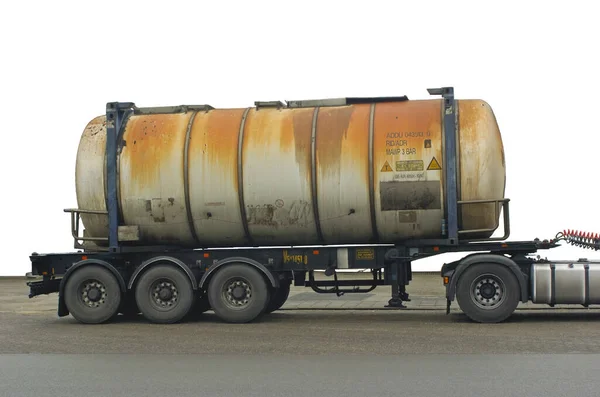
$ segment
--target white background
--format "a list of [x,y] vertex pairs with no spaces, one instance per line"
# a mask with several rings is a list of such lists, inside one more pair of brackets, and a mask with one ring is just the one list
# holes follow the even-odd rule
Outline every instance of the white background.
[[[134,101],[139,107],[207,103],[217,107],[247,107],[257,100],[309,99],[330,97],[407,95],[412,99],[427,98],[426,87],[455,86],[457,98],[482,98],[492,105],[503,135],[507,165],[507,197],[511,198],[512,240],[552,237],[565,227],[600,233],[599,177],[600,37],[598,14],[593,2],[425,1],[238,1],[153,2],[149,1],[4,1],[0,7],[1,190],[2,252],[0,275],[22,275],[29,270],[29,253],[72,251],[68,216],[62,209],[76,206],[74,175],[76,151],[83,128],[90,119],[104,112],[106,101]],[[552,258],[600,257],[600,253],[568,247],[542,253]],[[438,270],[446,257],[414,263],[414,270]]]

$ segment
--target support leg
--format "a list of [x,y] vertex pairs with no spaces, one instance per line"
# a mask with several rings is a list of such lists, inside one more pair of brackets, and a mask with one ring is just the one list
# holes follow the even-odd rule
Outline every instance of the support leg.
[[406,302],[410,302],[409,294],[406,291],[406,286],[412,278],[411,275],[412,274],[411,269],[411,264],[410,260],[405,262],[401,263],[400,270],[399,275],[400,273],[399,282],[399,294],[401,299]]
[[405,291],[405,273],[406,275],[405,262],[397,261],[391,266],[392,274],[392,298],[388,302],[387,308],[402,309],[407,308],[403,304],[403,296],[409,297],[408,296]]

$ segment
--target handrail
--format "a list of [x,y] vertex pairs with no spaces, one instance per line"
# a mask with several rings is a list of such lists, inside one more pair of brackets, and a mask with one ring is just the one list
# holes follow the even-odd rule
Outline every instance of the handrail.
[[93,210],[73,209],[64,209],[64,212],[70,213],[79,212],[77,213],[95,214],[104,215],[108,215],[108,211],[102,210]]
[[495,218],[495,226],[492,228],[474,229],[458,230],[459,235],[463,235],[487,232],[494,232],[500,225],[499,219],[500,211],[503,211],[503,223],[504,235],[501,237],[478,239],[467,239],[467,241],[502,241],[507,239],[510,235],[509,198],[503,199],[490,199],[470,200],[458,201],[457,203],[460,208],[462,205],[477,204],[494,203],[495,213],[494,220]]
[[71,233],[74,240],[74,249],[81,249],[85,246],[79,241],[100,241],[107,242],[109,237],[89,237],[79,236],[79,230],[80,214],[108,215],[108,212],[103,210],[97,210],[75,209],[70,208],[68,209],[64,209],[64,212],[71,214]]

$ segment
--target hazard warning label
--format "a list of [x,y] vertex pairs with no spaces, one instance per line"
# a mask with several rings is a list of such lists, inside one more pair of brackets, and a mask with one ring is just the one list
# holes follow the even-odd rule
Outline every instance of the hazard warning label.
[[392,172],[393,170],[391,166],[389,165],[388,161],[386,161],[381,170],[381,172]]
[[440,170],[442,169],[441,166],[435,157],[433,157],[427,168],[427,170]]

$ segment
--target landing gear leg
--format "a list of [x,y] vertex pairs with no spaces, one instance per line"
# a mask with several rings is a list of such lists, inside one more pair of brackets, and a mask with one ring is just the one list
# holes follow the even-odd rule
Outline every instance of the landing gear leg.
[[388,305],[384,306],[387,308],[400,309],[404,309],[407,307],[403,303],[403,301],[410,301],[409,296],[405,289],[406,285],[408,282],[410,271],[410,261],[406,261],[401,259],[402,260],[396,260],[391,267],[392,272],[391,276],[392,280],[392,298],[388,301]]

